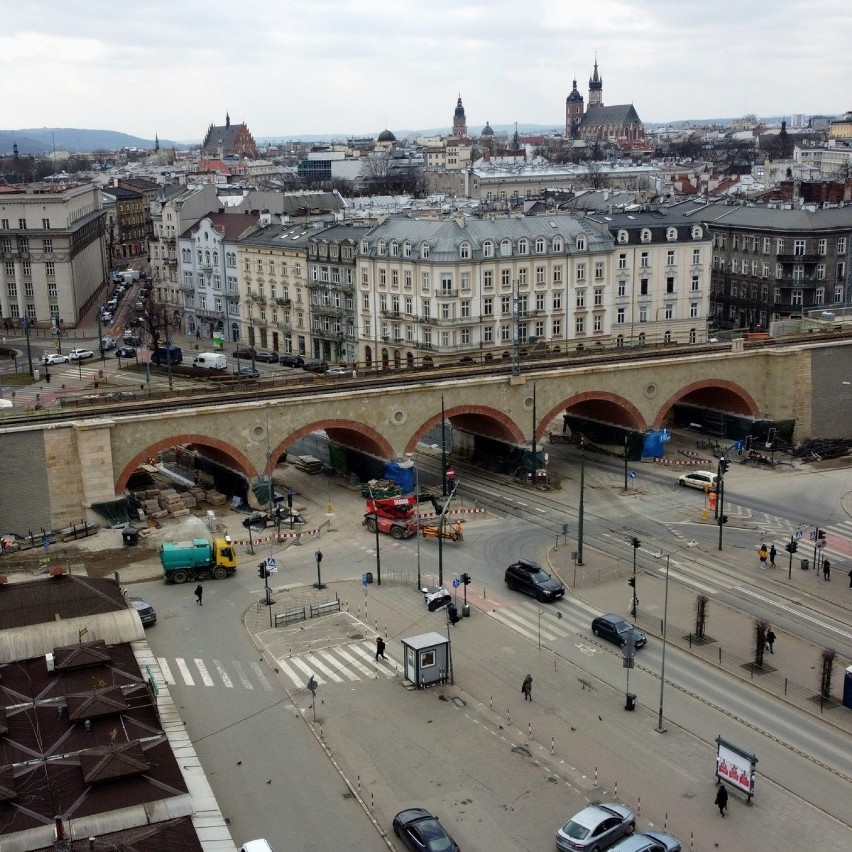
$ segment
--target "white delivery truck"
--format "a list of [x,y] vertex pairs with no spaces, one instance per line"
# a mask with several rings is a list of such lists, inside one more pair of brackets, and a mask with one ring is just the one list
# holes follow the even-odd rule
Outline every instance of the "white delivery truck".
[[223,353],[207,352],[201,352],[193,360],[193,367],[200,369],[223,371],[227,368],[227,361],[226,357]]

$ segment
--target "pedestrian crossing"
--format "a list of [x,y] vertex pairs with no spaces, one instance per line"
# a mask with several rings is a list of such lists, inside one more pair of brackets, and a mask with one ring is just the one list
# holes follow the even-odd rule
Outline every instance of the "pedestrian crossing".
[[516,633],[534,642],[543,641],[550,642],[577,636],[577,633],[589,633],[592,618],[599,613],[577,600],[572,599],[570,606],[562,603],[552,604],[540,604],[524,601],[510,607],[494,608],[487,611],[487,615]]
[[[277,658],[275,663],[288,685],[296,689],[306,689],[311,677],[320,685],[345,684],[376,679],[380,676],[393,678],[402,672],[401,664],[385,651],[388,659],[375,661],[375,645],[371,642],[361,641],[318,649],[302,654]],[[163,683],[168,686],[178,684],[182,686],[271,691],[276,687],[265,663],[257,662],[178,657],[173,659],[157,657]]]

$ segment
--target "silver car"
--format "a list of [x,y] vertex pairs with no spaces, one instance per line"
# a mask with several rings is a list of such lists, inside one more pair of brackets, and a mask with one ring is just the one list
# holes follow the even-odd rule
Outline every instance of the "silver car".
[[635,829],[635,814],[630,808],[619,803],[602,803],[588,806],[576,814],[556,832],[556,848],[562,852],[574,852],[574,850],[584,850],[588,852],[601,852],[623,837],[632,834]]
[[678,480],[681,487],[690,487],[703,490],[712,491],[716,491],[718,476],[714,473],[710,471],[694,471],[681,475]]

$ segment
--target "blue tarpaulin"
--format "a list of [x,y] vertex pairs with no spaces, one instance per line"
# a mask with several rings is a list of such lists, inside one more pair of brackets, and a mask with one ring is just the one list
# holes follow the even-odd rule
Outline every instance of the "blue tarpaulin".
[[398,461],[388,462],[385,469],[385,478],[397,483],[401,488],[405,495],[415,490],[415,478],[414,463],[410,460],[404,461]]
[[642,458],[662,458],[665,453],[665,445],[671,438],[670,432],[666,429],[645,432],[642,453]]

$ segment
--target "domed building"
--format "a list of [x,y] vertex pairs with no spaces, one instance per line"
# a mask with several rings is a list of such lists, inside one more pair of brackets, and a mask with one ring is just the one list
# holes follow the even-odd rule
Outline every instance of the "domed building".
[[395,147],[397,140],[394,134],[389,130],[385,128],[378,136],[376,140],[376,149],[380,149],[389,150]]

